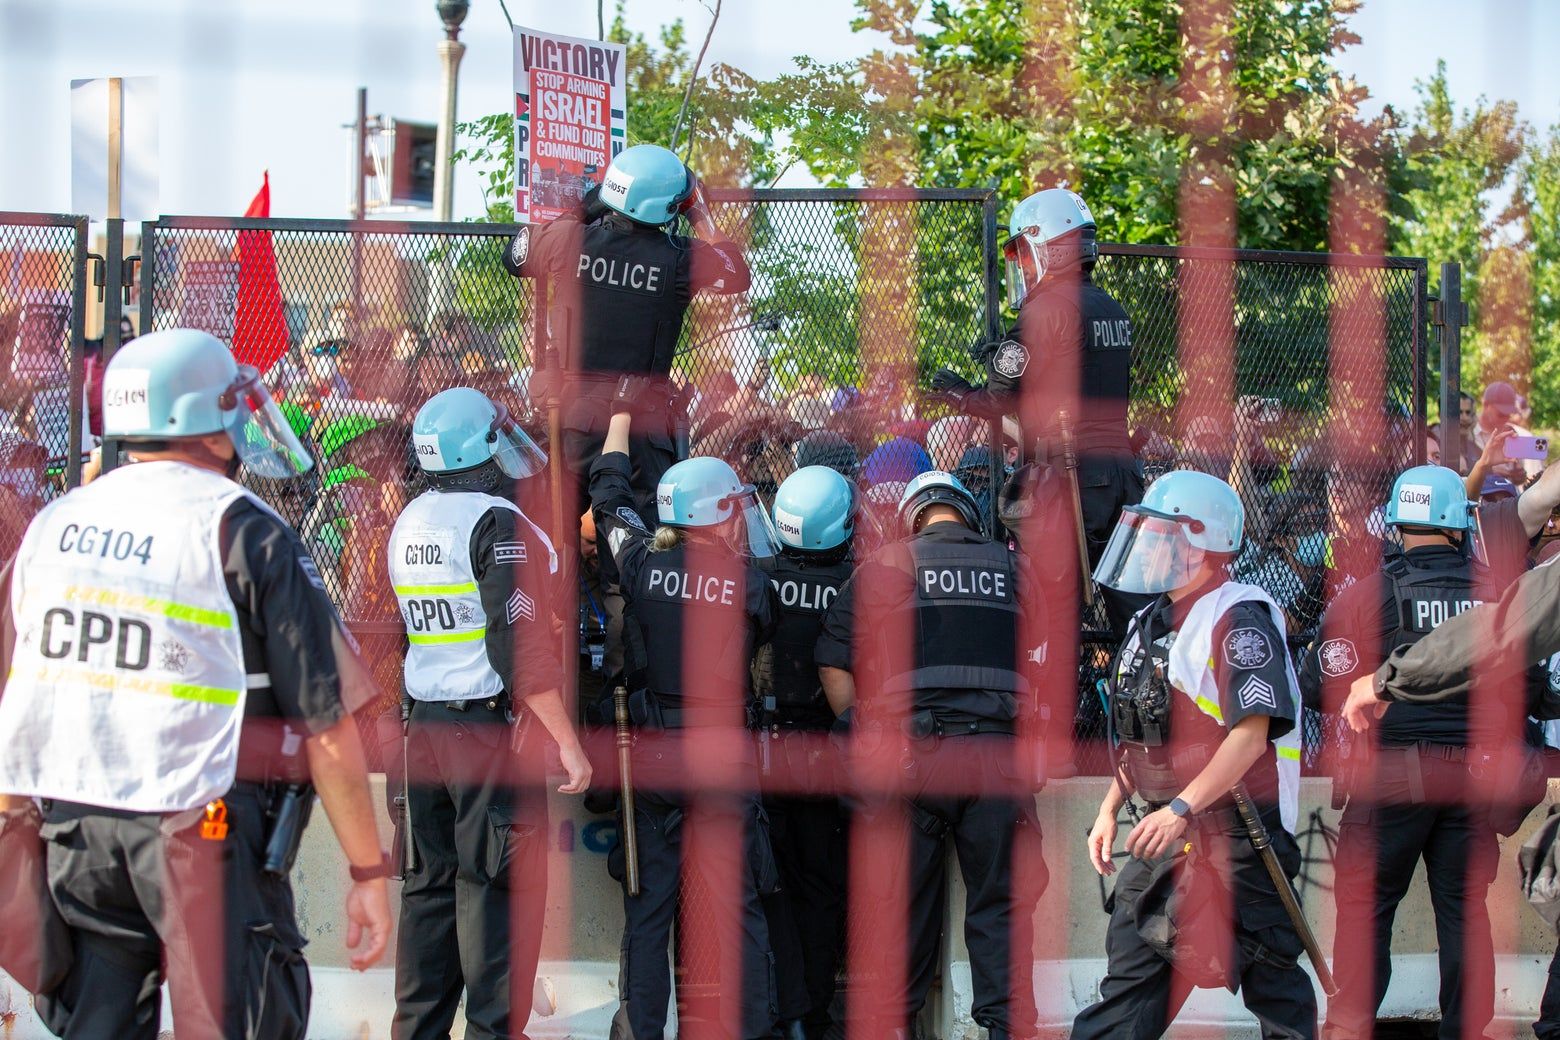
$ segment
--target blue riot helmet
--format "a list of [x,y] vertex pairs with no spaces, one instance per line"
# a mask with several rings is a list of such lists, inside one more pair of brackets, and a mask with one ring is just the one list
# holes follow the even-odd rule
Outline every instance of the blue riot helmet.
[[256,476],[281,480],[307,473],[314,463],[262,383],[257,369],[237,363],[227,345],[207,332],[191,329],[168,329],[144,335],[121,347],[108,364],[103,377],[104,435],[132,442],[161,442],[221,433],[228,435],[240,462]]
[[728,541],[735,550],[758,559],[776,555],[777,548],[772,526],[753,485],[741,482],[729,464],[717,457],[701,456],[677,462],[661,476],[656,493],[658,522],[664,526],[682,529],[709,529],[736,523],[740,532],[728,533]]
[[976,532],[982,532],[981,514],[975,498],[957,478],[944,471],[931,470],[917,475],[907,483],[899,501],[898,514],[903,533],[908,536],[918,532],[921,514],[932,505],[949,506],[958,512],[965,526]]
[[796,470],[780,484],[773,504],[774,526],[782,547],[808,552],[823,553],[838,549],[850,541],[854,534],[855,512],[854,494],[850,482],[832,468],[816,465]]
[[1093,579],[1101,585],[1124,593],[1159,594],[1183,587],[1196,578],[1203,563],[1210,555],[1219,558],[1231,557],[1240,551],[1244,536],[1244,508],[1237,493],[1226,481],[1195,470],[1176,470],[1161,477],[1150,486],[1140,504],[1125,507],[1095,569]]
[[639,223],[654,226],[663,225],[675,219],[681,206],[692,194],[698,182],[675,153],[659,145],[643,144],[624,149],[609,165],[600,188],[600,201],[609,208]]
[[1455,471],[1442,466],[1426,465],[1407,469],[1395,480],[1385,514],[1385,523],[1392,526],[1422,527],[1465,532],[1475,527],[1474,504],[1469,502],[1463,480]]
[[546,467],[547,456],[509,416],[508,410],[473,388],[457,387],[440,392],[424,404],[414,419],[412,435],[417,463],[440,486],[492,491],[499,474],[510,479],[521,479],[536,474]]

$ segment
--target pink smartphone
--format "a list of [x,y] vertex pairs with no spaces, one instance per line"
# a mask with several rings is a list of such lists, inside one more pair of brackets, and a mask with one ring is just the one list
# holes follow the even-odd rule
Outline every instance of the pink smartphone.
[[1505,458],[1515,460],[1547,460],[1549,442],[1547,437],[1537,436],[1513,436],[1504,441],[1503,450]]

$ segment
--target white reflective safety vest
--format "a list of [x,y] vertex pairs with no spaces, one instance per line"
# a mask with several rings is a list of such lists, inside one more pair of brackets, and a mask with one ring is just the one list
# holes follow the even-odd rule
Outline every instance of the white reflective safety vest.
[[550,572],[556,572],[557,558],[549,539],[509,499],[477,492],[429,490],[406,506],[392,531],[388,567],[409,643],[403,671],[407,693],[416,700],[437,702],[495,697],[506,689],[506,681],[490,665],[485,644],[487,625],[470,550],[472,534],[477,524],[491,509],[507,509],[518,515],[517,542],[509,543],[510,562],[525,563],[532,552],[546,552]]
[[[1259,587],[1236,582],[1229,582],[1198,599],[1187,615],[1170,647],[1167,674],[1171,685],[1190,699],[1204,713],[1223,726],[1224,721],[1214,665],[1212,641],[1215,626],[1225,613],[1240,603],[1254,601],[1264,603],[1269,608],[1282,645],[1287,646],[1284,613],[1267,593]],[[1302,720],[1298,716],[1300,709],[1299,684],[1286,650],[1286,672],[1291,702],[1297,714],[1293,728],[1283,736],[1274,740],[1281,816],[1285,827],[1293,834],[1297,824]]]
[[175,812],[196,808],[226,793],[234,783],[247,679],[237,613],[228,591],[218,539],[221,515],[241,497],[267,507],[239,485],[210,471],[169,460],[126,465],[51,503],[32,520],[18,552],[9,599],[18,639],[0,708],[0,791],[137,812]]

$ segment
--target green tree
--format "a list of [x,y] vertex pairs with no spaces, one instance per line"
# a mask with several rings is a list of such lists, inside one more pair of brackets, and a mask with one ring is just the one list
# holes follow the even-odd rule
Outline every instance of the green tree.
[[1462,265],[1464,298],[1470,303],[1471,325],[1463,337],[1461,377],[1464,385],[1474,391],[1493,379],[1512,381],[1523,391],[1527,386],[1527,359],[1520,345],[1525,342],[1526,320],[1520,318],[1523,335],[1513,336],[1524,301],[1529,260],[1522,242],[1524,228],[1521,207],[1514,204],[1511,188],[1529,134],[1513,102],[1479,100],[1471,110],[1458,108],[1451,95],[1443,61],[1431,78],[1417,85],[1419,101],[1407,127],[1399,132],[1406,181],[1388,244],[1393,253],[1425,257],[1433,263],[1456,261]]
[[1546,136],[1532,140],[1522,165],[1520,189],[1531,252],[1530,285],[1532,345],[1532,392],[1534,425],[1552,430],[1560,425],[1560,127],[1551,127]]

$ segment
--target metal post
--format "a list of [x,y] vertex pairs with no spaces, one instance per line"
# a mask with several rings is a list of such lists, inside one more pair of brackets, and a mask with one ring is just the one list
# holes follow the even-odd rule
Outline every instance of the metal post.
[[360,221],[366,218],[366,173],[365,166],[367,130],[367,87],[358,87],[357,92],[357,105],[354,132],[352,219]]
[[441,114],[437,129],[434,198],[436,219],[445,222],[452,220],[452,161],[457,110],[457,91],[458,69],[466,47],[459,41],[459,28],[469,9],[469,0],[439,0],[436,6],[446,31],[446,38],[439,43],[438,51],[443,69]]
[[[998,254],[998,221],[997,192],[994,186],[983,199],[982,207],[984,297],[984,333],[989,344],[1003,336]],[[993,535],[999,530],[999,510],[1002,488],[1003,458],[1002,419],[998,417],[989,421],[988,432],[990,458],[989,473],[990,489],[989,518],[990,531]]]
[[1461,296],[1461,271],[1459,262],[1442,263],[1440,273],[1439,298],[1432,310],[1432,322],[1438,329],[1440,348],[1441,383],[1440,390],[1441,438],[1440,445],[1443,463],[1451,465],[1458,473],[1465,473],[1460,424],[1460,385],[1461,329],[1469,323],[1468,309]]
[[[121,293],[124,268],[124,220],[116,215],[106,220],[106,233],[103,297],[103,362],[105,366],[111,361],[119,346],[123,299]],[[103,442],[101,472],[106,473],[115,468],[119,462],[117,440],[105,437]]]
[[108,80],[108,112],[107,145],[108,193],[106,217],[111,220],[121,217],[123,130],[123,79],[115,77]]

